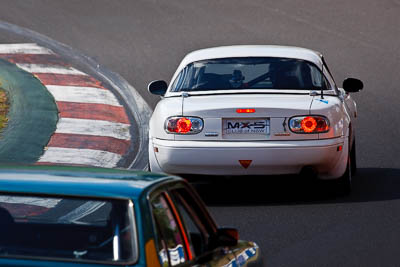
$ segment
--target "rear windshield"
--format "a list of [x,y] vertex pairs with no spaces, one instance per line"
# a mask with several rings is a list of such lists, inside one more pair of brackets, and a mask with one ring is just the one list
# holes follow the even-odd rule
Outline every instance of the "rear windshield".
[[194,62],[188,65],[179,73],[172,86],[171,92],[190,91],[222,90],[243,89],[283,89],[306,90],[325,90],[330,89],[326,80],[319,69],[313,64],[304,60],[283,58],[259,57],[249,57],[245,58],[226,58],[205,60]]
[[0,193],[0,257],[23,257],[63,259],[77,261],[97,261],[111,263],[124,263],[136,261],[137,253],[132,204],[128,201],[118,200],[108,200],[73,198],[55,198],[32,196],[4,195]]

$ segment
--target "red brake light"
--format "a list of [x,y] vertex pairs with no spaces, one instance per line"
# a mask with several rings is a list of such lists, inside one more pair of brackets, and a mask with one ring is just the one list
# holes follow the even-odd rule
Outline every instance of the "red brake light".
[[314,131],[317,127],[317,121],[312,117],[305,117],[301,122],[301,128],[302,128],[304,132],[309,133]]
[[326,117],[318,115],[312,115],[310,116],[298,116],[290,118],[289,123],[289,127],[292,132],[297,133],[312,133],[310,134],[328,132],[330,128],[329,124],[329,120]]
[[186,118],[180,118],[177,122],[177,132],[180,133],[185,133],[189,132],[192,126],[192,124],[190,120]]
[[177,116],[175,117],[169,117],[165,122],[164,128],[167,133],[178,134],[197,134],[201,132],[203,128],[203,121],[201,118],[195,117],[185,117]]
[[317,121],[317,125],[316,130],[318,132],[325,132],[329,130],[329,126],[326,120],[322,119],[320,119]]
[[246,109],[237,109],[236,112],[239,113],[254,113],[255,111],[255,109],[248,108]]

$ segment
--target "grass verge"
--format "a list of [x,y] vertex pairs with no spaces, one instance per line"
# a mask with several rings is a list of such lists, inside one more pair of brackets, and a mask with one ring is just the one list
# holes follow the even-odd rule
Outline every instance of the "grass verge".
[[0,88],[0,132],[7,126],[8,122],[8,117],[7,117],[9,109],[9,103],[8,99],[7,94],[4,90]]

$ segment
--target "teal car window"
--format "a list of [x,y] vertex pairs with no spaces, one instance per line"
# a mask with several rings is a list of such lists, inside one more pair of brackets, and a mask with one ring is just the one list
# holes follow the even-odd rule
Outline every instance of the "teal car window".
[[65,259],[80,262],[107,262],[134,263],[137,259],[137,251],[132,204],[129,200],[112,200],[65,197],[52,198],[47,196],[25,196],[0,194],[0,257],[12,257],[16,256],[29,258],[44,257],[59,260]]
[[158,234],[158,240],[159,256],[162,266],[173,266],[177,265],[186,261],[186,254],[183,237],[180,231],[179,226],[174,216],[173,212],[166,199],[163,195],[159,195],[152,201],[154,220],[155,218]]

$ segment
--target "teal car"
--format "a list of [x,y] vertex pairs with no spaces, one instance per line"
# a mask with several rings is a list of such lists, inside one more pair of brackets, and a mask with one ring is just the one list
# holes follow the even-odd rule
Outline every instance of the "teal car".
[[95,168],[33,166],[21,168],[0,168],[0,266],[142,266],[164,267],[169,266],[262,266],[258,245],[252,242],[238,240],[238,231],[232,228],[218,228],[202,201],[193,188],[184,179],[164,174],[157,174],[145,172]]

